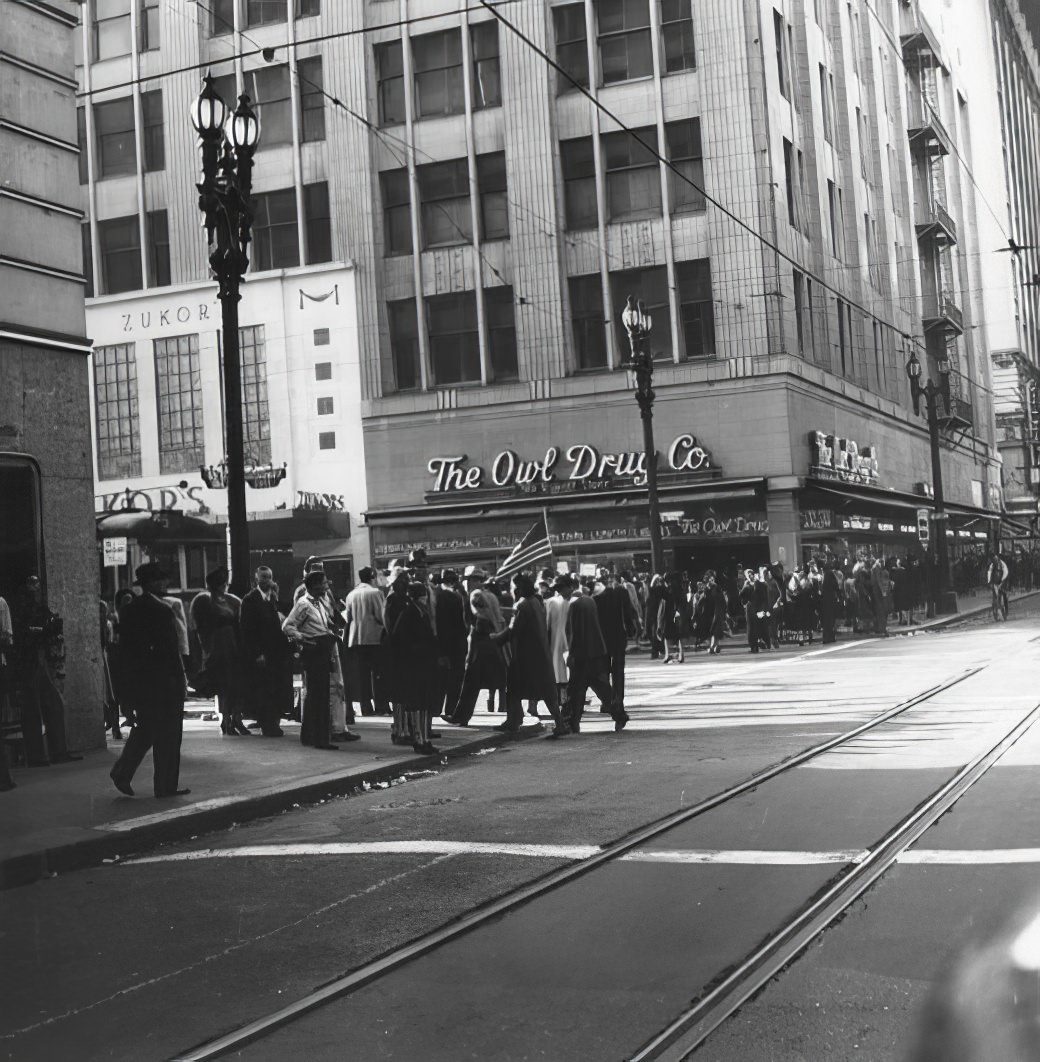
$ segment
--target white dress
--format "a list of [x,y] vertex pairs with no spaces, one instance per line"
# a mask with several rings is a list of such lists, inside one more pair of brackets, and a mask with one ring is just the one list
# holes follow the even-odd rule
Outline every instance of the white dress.
[[557,595],[544,602],[547,622],[550,652],[552,656],[555,679],[558,684],[568,683],[566,656],[568,647],[566,629],[567,611],[571,602]]

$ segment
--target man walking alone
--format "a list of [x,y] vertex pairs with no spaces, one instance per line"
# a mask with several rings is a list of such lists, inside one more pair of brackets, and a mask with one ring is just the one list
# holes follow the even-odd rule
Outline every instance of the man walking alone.
[[157,563],[147,563],[136,568],[136,583],[144,592],[125,605],[121,627],[121,644],[124,660],[125,699],[135,712],[136,722],[110,775],[117,790],[132,797],[131,779],[150,747],[153,753],[153,790],[157,799],[186,795],[191,790],[178,787],[186,681],[180,654],[177,626],[173,610],[162,600],[169,578]]

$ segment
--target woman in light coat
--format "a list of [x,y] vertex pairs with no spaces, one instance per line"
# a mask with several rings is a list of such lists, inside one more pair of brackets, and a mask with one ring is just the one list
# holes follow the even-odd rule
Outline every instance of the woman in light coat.
[[[566,693],[569,676],[566,659],[568,650],[567,631],[567,613],[569,606],[569,601],[560,595],[559,590],[563,583],[562,579],[557,581],[554,587],[555,594],[544,601],[548,629],[549,645],[560,703],[565,718],[570,717]],[[567,586],[572,585],[572,580],[567,576]]]

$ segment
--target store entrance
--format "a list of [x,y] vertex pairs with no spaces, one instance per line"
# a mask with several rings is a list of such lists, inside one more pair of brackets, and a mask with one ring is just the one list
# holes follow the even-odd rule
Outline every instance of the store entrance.
[[721,543],[699,544],[688,546],[676,546],[675,551],[675,568],[682,572],[687,572],[691,580],[697,582],[708,568],[731,577],[737,565],[756,568],[770,563],[768,538],[759,538]]

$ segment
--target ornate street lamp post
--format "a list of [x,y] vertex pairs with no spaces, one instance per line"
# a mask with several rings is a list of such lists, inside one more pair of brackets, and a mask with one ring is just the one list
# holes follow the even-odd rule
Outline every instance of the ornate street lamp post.
[[642,299],[637,304],[630,294],[621,318],[627,332],[631,349],[631,360],[626,366],[636,378],[636,397],[642,419],[647,479],[650,540],[653,573],[663,573],[664,566],[657,482],[657,462],[653,431],[653,406],[655,395],[652,385],[654,366],[653,357],[649,347],[649,337],[652,327],[652,317],[646,313]]
[[940,452],[940,437],[938,403],[941,399],[948,415],[951,409],[950,386],[950,364],[945,355],[937,362],[939,382],[921,383],[922,367],[914,350],[906,366],[915,416],[920,414],[920,399],[924,396],[930,441],[933,491],[933,530],[934,609],[936,614],[948,614],[957,612],[956,594],[950,589],[950,569],[946,529],[948,516],[945,511]]
[[201,141],[202,179],[197,188],[210,250],[209,263],[218,281],[222,315],[223,374],[231,582],[232,591],[241,596],[249,589],[249,546],[246,514],[241,373],[238,314],[241,281],[248,267],[248,249],[254,206],[250,195],[253,158],[260,136],[259,121],[243,93],[233,114],[215,91],[210,74],[205,75],[203,90],[191,106],[191,121]]

